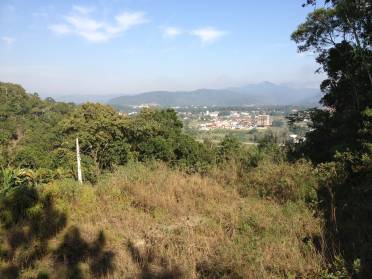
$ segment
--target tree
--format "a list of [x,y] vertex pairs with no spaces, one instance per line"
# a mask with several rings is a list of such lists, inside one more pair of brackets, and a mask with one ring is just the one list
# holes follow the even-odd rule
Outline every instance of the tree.
[[231,135],[226,135],[222,141],[221,141],[220,145],[217,150],[218,158],[222,163],[226,163],[226,161],[240,158],[243,154],[243,150],[241,142],[235,137]]
[[[333,270],[337,267],[336,259],[341,256],[345,263],[349,278],[366,278],[372,273],[372,227],[369,220],[372,215],[372,180],[371,173],[372,151],[371,147],[372,139],[372,119],[371,115],[372,99],[372,6],[369,0],[326,0],[323,7],[314,10],[292,35],[292,39],[297,43],[299,52],[312,51],[318,54],[316,60],[328,77],[321,83],[321,89],[324,95],[321,101],[324,109],[315,109],[310,112],[312,123],[311,130],[306,136],[306,141],[300,144],[301,152],[312,159],[315,163],[328,162],[318,165],[318,170],[321,184],[318,193],[320,202],[319,207],[323,212],[325,219],[325,239],[328,240],[326,250],[328,258],[334,263]],[[307,5],[314,5],[320,1],[308,0]]]
[[[311,114],[313,126],[311,127],[313,131],[307,134],[307,140],[305,146],[305,154],[316,162],[331,161],[336,152],[355,151],[361,151],[363,147],[363,140],[358,132],[363,127],[362,114],[372,103],[372,81],[371,76],[372,68],[371,29],[371,6],[368,1],[336,0],[327,0],[324,7],[315,9],[292,35],[292,39],[297,43],[299,52],[312,51],[318,54],[316,60],[328,77],[321,83],[321,89],[324,94],[321,102],[326,109],[313,110]],[[309,4],[313,4],[317,1],[308,1]],[[323,152],[319,152],[318,148],[322,148]]]
[[50,154],[60,142],[60,135],[56,128],[58,123],[64,118],[68,116],[75,107],[75,105],[55,102],[51,99],[42,100],[37,95],[27,94],[21,86],[9,83],[0,83],[0,164],[4,166],[13,166],[38,168],[42,167],[47,168],[52,168]]
[[111,169],[114,165],[125,161],[129,154],[122,154],[127,153],[129,148],[125,144],[125,139],[123,135],[123,127],[125,119],[116,112],[112,107],[100,104],[87,103],[82,105],[68,118],[61,122],[60,126],[63,139],[62,147],[66,147],[72,150],[75,148],[75,139],[79,137],[81,153],[92,158],[97,172],[103,169]]

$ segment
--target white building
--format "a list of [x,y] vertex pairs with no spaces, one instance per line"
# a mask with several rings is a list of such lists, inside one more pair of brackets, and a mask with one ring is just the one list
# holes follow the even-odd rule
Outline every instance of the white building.
[[256,125],[259,127],[264,127],[271,126],[270,116],[268,115],[260,115],[256,116]]

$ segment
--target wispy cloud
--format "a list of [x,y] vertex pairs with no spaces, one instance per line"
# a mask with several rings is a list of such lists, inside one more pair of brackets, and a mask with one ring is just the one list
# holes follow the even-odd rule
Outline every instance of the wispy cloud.
[[74,5],[73,8],[73,10],[82,14],[88,14],[94,11],[95,9],[95,7],[82,6],[78,5]]
[[62,23],[49,26],[49,29],[55,33],[61,35],[69,34],[70,33],[75,34],[91,42],[97,43],[106,42],[116,37],[135,26],[148,22],[148,20],[144,12],[124,12],[115,16],[112,23],[105,21],[96,19],[91,15],[95,8],[89,7],[77,6],[73,6],[73,11],[68,15],[64,17],[64,22]]
[[179,28],[171,26],[167,27],[166,26],[163,30],[163,36],[165,37],[172,38],[177,36],[181,34],[182,34],[182,30]]
[[16,41],[15,40],[13,37],[3,36],[2,38],[1,36],[1,40],[5,45],[9,46],[14,45],[12,44]]
[[227,34],[227,32],[222,30],[219,30],[213,27],[204,27],[202,28],[196,29],[190,32],[190,34],[191,34],[198,37],[201,41],[203,45],[212,43],[218,40]]

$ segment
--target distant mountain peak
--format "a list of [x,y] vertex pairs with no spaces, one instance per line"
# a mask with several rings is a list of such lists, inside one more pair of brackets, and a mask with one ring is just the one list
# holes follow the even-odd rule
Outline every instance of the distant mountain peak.
[[[300,88],[294,88],[282,85],[277,85],[267,80],[257,84],[252,84],[240,87],[234,87],[223,89],[211,89],[203,88],[191,91],[161,91],[147,92],[135,95],[129,95],[115,98],[110,100],[109,103],[117,107],[124,106],[137,106],[143,104],[155,103],[162,107],[181,106],[233,106],[256,105],[299,105],[304,104],[309,105],[316,105],[316,101],[319,99],[320,93],[318,89]],[[309,100],[315,101],[309,104]]]

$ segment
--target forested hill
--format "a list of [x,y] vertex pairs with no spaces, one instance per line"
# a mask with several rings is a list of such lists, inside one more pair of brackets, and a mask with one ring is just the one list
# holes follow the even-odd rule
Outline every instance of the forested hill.
[[130,105],[153,104],[165,107],[170,106],[230,106],[253,105],[303,105],[316,106],[320,98],[320,92],[318,89],[302,88],[294,88],[286,86],[278,85],[268,82],[249,85],[242,87],[234,87],[223,89],[200,89],[193,91],[159,91],[147,92],[140,94],[117,97],[110,100],[109,103],[117,107]]
[[144,110],[134,118],[121,115],[111,106],[101,104],[87,103],[78,106],[68,103],[57,102],[50,98],[43,100],[36,94],[29,94],[19,85],[8,83],[0,83],[0,166],[7,166],[36,169],[45,169],[55,173],[71,177],[76,175],[74,154],[75,150],[75,139],[79,136],[81,143],[81,155],[85,179],[94,182],[101,171],[110,170],[115,166],[124,164],[131,159],[143,161],[150,159],[157,159],[170,162],[175,165],[181,165],[190,171],[201,168],[213,160],[213,152],[208,151],[204,146],[182,132],[182,125],[174,110]]
[[54,159],[51,153],[57,146],[59,136],[58,129],[58,124],[75,109],[75,105],[67,103],[57,102],[50,98],[43,100],[36,94],[29,94],[19,85],[0,82],[0,166],[6,166],[15,165],[20,167],[41,168],[50,168]]

